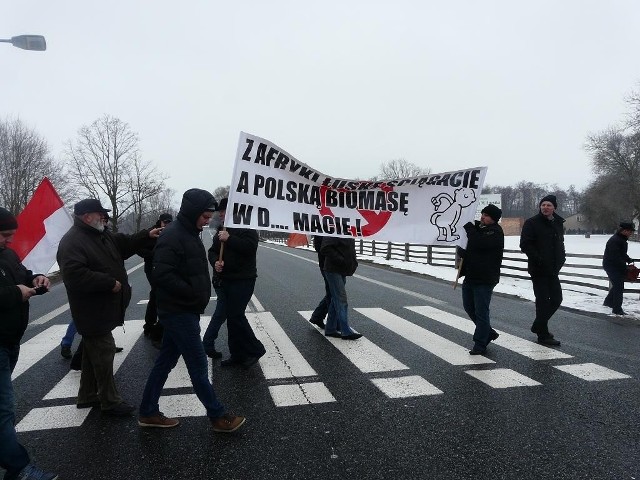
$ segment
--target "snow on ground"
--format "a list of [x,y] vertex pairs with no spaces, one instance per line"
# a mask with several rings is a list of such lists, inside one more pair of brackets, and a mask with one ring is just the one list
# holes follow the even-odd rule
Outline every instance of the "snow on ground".
[[[611,314],[611,309],[602,305],[607,291],[566,284],[563,287],[563,301],[562,306],[594,313]],[[432,276],[438,278],[451,281],[452,287],[456,274],[456,270],[450,267],[445,267],[398,260],[387,260],[383,257],[373,257],[369,255],[358,256],[365,260],[403,270],[407,270]],[[593,235],[589,238],[576,235],[566,235],[565,240],[565,249],[567,253],[597,255],[602,255],[607,241],[611,235]],[[530,281],[506,277],[503,276],[493,291],[516,296],[533,301],[535,299]],[[637,293],[624,293],[623,310],[634,317],[640,318],[640,302]],[[505,241],[505,250],[519,250],[519,236],[506,236]],[[640,259],[640,242],[629,242],[628,255],[634,259]],[[583,263],[593,264],[600,261],[592,259],[584,259],[570,258],[567,262],[576,264]],[[598,273],[582,269],[581,273]],[[592,283],[609,284],[605,279],[604,283],[595,281]],[[601,269],[599,274],[603,273]]]

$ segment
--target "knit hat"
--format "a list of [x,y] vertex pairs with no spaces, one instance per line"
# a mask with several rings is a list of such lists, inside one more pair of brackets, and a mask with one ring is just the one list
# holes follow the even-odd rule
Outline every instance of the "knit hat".
[[103,207],[98,199],[89,198],[80,201],[74,205],[74,214],[78,216],[85,214],[92,213],[106,213],[111,211],[110,209],[106,209]]
[[633,223],[629,222],[621,222],[619,225],[620,229],[622,230],[626,230],[635,231],[635,226]]
[[5,208],[0,207],[0,231],[5,231],[14,230],[18,228],[18,224],[15,216]]
[[167,213],[164,213],[160,215],[158,221],[161,222],[169,223],[173,221],[173,218],[171,214]]
[[556,196],[554,195],[549,194],[542,198],[539,203],[539,208],[543,202],[548,201],[553,204],[555,210],[556,208],[557,210],[557,203]]
[[481,211],[481,213],[484,213],[490,217],[497,223],[500,219],[502,215],[502,210],[495,205],[493,204],[488,204],[488,205],[484,207]]

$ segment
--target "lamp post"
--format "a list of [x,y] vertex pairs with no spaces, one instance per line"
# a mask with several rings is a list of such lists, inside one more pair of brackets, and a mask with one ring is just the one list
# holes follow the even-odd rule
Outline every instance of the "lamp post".
[[19,36],[15,36],[10,39],[0,39],[0,42],[9,43],[16,47],[27,50],[42,51],[46,50],[46,42],[44,36],[38,35],[21,35]]

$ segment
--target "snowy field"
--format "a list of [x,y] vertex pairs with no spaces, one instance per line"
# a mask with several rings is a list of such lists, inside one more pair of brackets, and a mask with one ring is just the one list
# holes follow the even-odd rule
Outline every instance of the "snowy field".
[[[572,285],[563,285],[563,306],[585,311],[607,314],[611,314],[611,309],[602,305],[607,291]],[[373,257],[369,255],[358,257],[374,263],[388,265],[398,269],[408,270],[451,281],[453,286],[456,270],[450,267],[435,266],[412,262],[406,262],[399,260],[387,260],[381,257]],[[582,235],[565,236],[565,248],[567,253],[597,255],[602,255],[607,241],[611,235],[592,235],[589,239]],[[503,276],[494,291],[512,295],[534,301],[533,291],[530,281],[511,278]],[[638,293],[624,293],[623,310],[633,317],[640,319],[640,299]],[[519,250],[519,236],[506,236],[505,241],[505,250]],[[640,259],[640,242],[629,242],[628,255],[634,259]],[[580,264],[597,264],[600,260],[588,259],[579,259],[569,257],[567,263]],[[599,275],[605,275],[602,269],[597,270],[579,269],[580,273]],[[608,280],[599,281],[595,280],[591,282],[607,286]],[[563,268],[560,274],[571,273],[571,268]]]

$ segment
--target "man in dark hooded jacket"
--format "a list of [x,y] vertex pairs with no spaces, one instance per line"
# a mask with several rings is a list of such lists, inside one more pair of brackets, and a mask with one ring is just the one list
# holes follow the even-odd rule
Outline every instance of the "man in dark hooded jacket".
[[209,223],[217,206],[215,199],[209,192],[199,189],[190,189],[184,193],[177,219],[166,227],[156,243],[153,262],[153,280],[156,293],[159,320],[164,329],[161,349],[146,383],[139,411],[140,415],[138,422],[141,427],[156,427],[165,428],[178,426],[179,420],[165,417],[159,410],[159,397],[170,372],[182,356],[187,367],[195,393],[204,406],[214,431],[225,433],[236,431],[244,422],[246,418],[228,414],[217,398],[208,376],[208,361],[200,335],[200,316],[208,305],[211,293],[211,286],[206,252],[200,236],[203,227]]
[[531,277],[535,297],[536,317],[531,328],[532,332],[537,334],[539,343],[552,346],[559,346],[560,342],[549,332],[548,325],[549,320],[557,310],[562,302],[562,290],[559,278],[559,272],[565,262],[564,231],[563,227],[564,219],[556,213],[557,203],[555,195],[547,195],[540,200],[538,214],[526,220],[522,229],[520,241],[520,249],[528,256],[528,271]]

